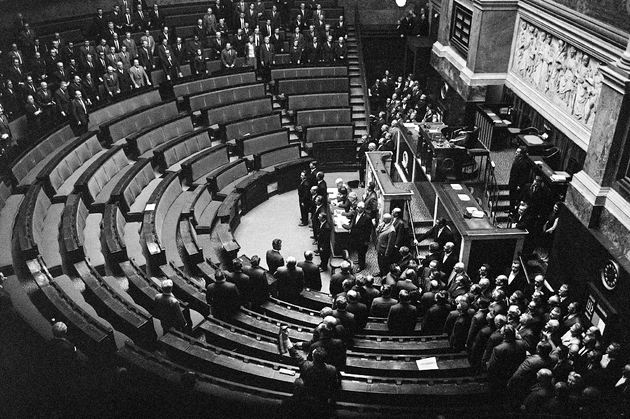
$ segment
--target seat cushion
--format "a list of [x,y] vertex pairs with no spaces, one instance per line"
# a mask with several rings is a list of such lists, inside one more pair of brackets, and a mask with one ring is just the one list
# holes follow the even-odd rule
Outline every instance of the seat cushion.
[[61,203],[50,205],[44,221],[41,239],[41,243],[38,243],[38,249],[45,262],[46,266],[50,269],[61,266],[62,262],[59,242],[60,228],[61,220],[65,204]]
[[12,241],[13,229],[20,206],[24,198],[22,194],[8,196],[4,206],[0,211],[0,238],[2,238],[0,241],[0,269],[12,265]]
[[146,261],[142,250],[142,246],[140,242],[140,230],[142,223],[138,222],[132,222],[126,224],[124,228],[124,240],[127,251],[128,258],[132,260],[140,267],[146,266]]
[[87,216],[85,223],[85,227],[83,232],[84,236],[84,251],[86,258],[92,266],[97,267],[104,265],[105,261],[102,249],[101,238],[101,224],[103,216],[99,213],[92,213]]

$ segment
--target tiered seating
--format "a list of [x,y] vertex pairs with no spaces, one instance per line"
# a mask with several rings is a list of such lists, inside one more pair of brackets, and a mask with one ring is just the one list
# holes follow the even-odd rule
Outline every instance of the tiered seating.
[[105,208],[103,218],[103,231],[106,247],[106,258],[112,260],[112,263],[118,263],[126,260],[130,260],[140,267],[146,266],[146,258],[144,252],[146,248],[141,241],[143,240],[140,234],[140,230],[142,226],[142,222],[134,221],[127,221],[119,207],[118,204],[108,204]]
[[229,161],[228,149],[226,145],[222,144],[204,150],[183,161],[181,164],[181,171],[182,183],[187,186],[195,184],[200,184],[200,180],[204,179],[208,174],[228,163]]
[[55,158],[58,153],[62,153],[66,145],[75,137],[69,125],[66,125],[44,137],[15,161],[11,167],[11,171],[17,183],[17,188],[26,188],[35,182],[40,172],[48,162]]
[[68,197],[66,202],[62,217],[62,235],[65,260],[70,264],[83,260],[87,260],[91,266],[104,272],[105,261],[102,249],[101,240],[101,223],[104,215],[100,213],[90,213],[82,198],[82,194],[73,194]]
[[96,132],[90,132],[74,141],[63,152],[59,153],[45,165],[36,178],[42,183],[48,195],[53,197],[54,202],[64,201],[67,196],[73,192],[75,183],[79,178],[98,158],[108,151],[102,147],[97,138]]
[[225,126],[225,137],[227,141],[236,140],[237,142],[251,136],[254,136],[278,130],[282,127],[281,114],[279,113],[274,113],[272,114],[230,123]]
[[237,149],[239,150],[239,154],[243,156],[251,156],[266,152],[266,151],[289,145],[289,130],[286,128],[280,129],[267,133],[249,136],[237,142]]
[[237,87],[231,87],[196,95],[190,97],[190,108],[192,112],[204,109],[220,107],[240,102],[250,101],[255,99],[264,98],[266,94],[265,83],[259,83],[257,84],[248,85]]
[[242,73],[232,74],[214,77],[208,77],[180,83],[174,84],[173,89],[175,97],[179,100],[185,100],[186,97],[206,92],[222,89],[228,87],[232,87],[256,83],[256,75],[252,72],[244,72]]
[[186,302],[190,308],[206,316],[210,314],[210,308],[206,302],[205,291],[205,287],[186,275],[180,270],[172,266],[172,264],[166,264],[159,267],[163,275],[172,280],[174,286],[173,291],[176,297]]
[[151,315],[142,308],[136,305],[131,298],[120,289],[114,277],[103,277],[86,262],[82,261],[74,264],[77,273],[84,283],[91,298],[91,305],[102,312],[103,317],[109,320],[116,330],[120,331],[131,337],[145,343],[154,341],[156,337]]
[[130,114],[124,114],[99,126],[103,142],[111,143],[116,142],[126,137],[131,134],[141,130],[145,127],[171,118],[176,116],[178,112],[176,101],[172,101],[163,103],[145,108],[141,108]]
[[189,213],[191,216],[191,220],[195,228],[198,233],[209,233],[212,227],[221,201],[215,200],[212,199],[212,194],[207,184],[198,188],[198,192],[192,202],[189,209]]
[[349,95],[346,91],[342,93],[324,93],[313,96],[307,94],[287,96],[287,107],[288,111],[297,111],[309,109],[348,107],[350,106]]
[[122,145],[115,145],[108,150],[83,172],[77,180],[75,184],[75,191],[83,194],[83,198],[93,211],[102,211],[110,199],[110,195],[113,189],[117,184],[133,166],[126,156]]
[[25,260],[34,259],[41,255],[46,266],[54,275],[60,273],[62,263],[59,240],[61,219],[64,208],[64,203],[52,203],[41,184],[37,183],[29,188],[21,205],[15,231],[18,239],[20,254]]
[[168,142],[171,140],[190,133],[194,130],[193,124],[189,114],[173,116],[172,118],[159,121],[152,125],[148,125],[131,135],[127,136],[126,141],[131,152],[131,155],[144,158],[153,156],[153,151],[156,147]]
[[330,67],[302,67],[280,68],[273,68],[271,71],[271,78],[277,81],[283,79],[290,78],[295,79],[299,78],[320,77],[348,76],[348,66],[332,66]]
[[254,158],[256,170],[257,169],[275,168],[276,165],[293,161],[301,160],[301,149],[300,144],[291,144],[271,149],[268,149],[255,155]]
[[208,128],[193,131],[192,132],[160,145],[153,149],[153,162],[158,171],[162,173],[168,170],[176,172],[181,170],[180,162],[194,155],[211,146],[212,139],[210,137]]
[[151,164],[151,159],[139,159],[119,180],[115,186],[111,189],[111,202],[118,202],[121,210],[125,214],[125,218],[130,221],[141,221],[146,203],[153,191],[160,181],[156,176]]
[[[156,267],[166,263],[167,259],[165,246],[167,241],[162,239],[162,229],[167,213],[172,205],[182,193],[182,188],[177,173],[170,173],[164,177],[147,202],[144,213],[142,227],[143,242],[147,249],[149,257],[150,272],[156,272]],[[167,240],[175,242],[176,237],[169,237]],[[170,256],[175,257],[172,253]]]
[[0,235],[3,239],[0,242],[0,271],[6,276],[13,274],[12,240],[14,227],[18,216],[18,212],[24,199],[24,194],[12,194],[11,187],[4,182],[0,182]]
[[249,118],[253,118],[258,116],[271,114],[272,110],[272,102],[270,97],[263,97],[263,98],[210,109],[205,112],[206,120],[209,125],[224,125],[233,122]]
[[334,109],[303,110],[296,112],[296,126],[302,128],[303,130],[307,128],[316,126],[339,125],[350,125],[352,121],[351,108],[332,108]]
[[59,319],[67,324],[69,329],[69,337],[84,350],[88,350],[100,356],[111,354],[116,348],[114,341],[114,332],[111,326],[100,320],[92,308],[88,306],[77,291],[71,293],[71,286],[63,286],[70,283],[70,279],[65,275],[53,278],[37,258],[26,262],[31,275],[31,278],[24,278],[20,280],[33,282],[41,291],[44,298],[40,308],[46,317]]
[[150,109],[161,102],[160,94],[158,89],[141,89],[134,90],[123,96],[119,96],[120,99],[113,104],[107,103],[102,106],[90,110],[90,115],[89,128],[93,129],[101,126],[108,122],[118,118],[133,114],[139,110]]
[[277,93],[284,96],[302,94],[330,93],[331,92],[348,92],[350,86],[348,77],[319,77],[317,78],[281,79],[277,81]]
[[247,175],[248,171],[247,160],[242,158],[226,164],[225,163],[214,170],[208,173],[207,178],[208,186],[213,195],[220,199],[225,197],[231,193],[234,189],[235,185],[239,179]]

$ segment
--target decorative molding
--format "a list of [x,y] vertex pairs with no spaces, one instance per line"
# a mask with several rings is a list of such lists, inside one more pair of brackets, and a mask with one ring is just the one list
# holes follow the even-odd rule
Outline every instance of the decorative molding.
[[583,150],[587,150],[591,134],[590,130],[559,108],[545,96],[540,93],[522,80],[510,71],[507,75],[506,82],[506,86],[512,90],[523,99],[546,119],[558,129],[566,135]]
[[624,198],[616,191],[614,189],[610,189],[606,197],[604,208],[618,220],[626,229],[630,231],[630,203]]
[[485,11],[495,11],[516,10],[518,6],[519,1],[517,0],[505,1],[507,0],[473,0],[474,7],[480,10]]
[[612,189],[608,187],[603,187],[596,182],[584,171],[577,172],[579,173],[574,174],[570,185],[578,192],[593,206],[603,206],[609,193]]
[[603,78],[600,68],[602,63],[563,39],[538,27],[525,19],[519,19],[516,40],[513,46],[510,69],[510,73],[522,80],[533,89],[546,97],[547,101],[570,116],[588,129],[589,133],[595,119]]
[[466,66],[466,62],[452,47],[443,45],[438,42],[434,42],[432,50],[433,54],[441,58],[444,58],[450,62],[460,73],[461,80],[469,86],[470,86],[504,85],[508,73],[475,73]]

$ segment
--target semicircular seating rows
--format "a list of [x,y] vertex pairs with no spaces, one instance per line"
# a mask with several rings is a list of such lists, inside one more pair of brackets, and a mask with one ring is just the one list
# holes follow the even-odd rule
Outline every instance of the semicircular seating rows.
[[[244,412],[255,412],[262,408],[277,408],[291,393],[298,368],[290,356],[278,354],[275,342],[279,325],[287,326],[294,341],[308,341],[320,320],[318,310],[331,303],[329,294],[305,290],[299,306],[270,297],[258,313],[244,308],[228,322],[212,318],[205,294],[206,285],[212,282],[218,265],[227,266],[240,248],[233,235],[241,216],[274,194],[296,189],[300,173],[312,160],[301,143],[316,143],[332,133],[352,126],[349,108],[347,66],[273,69],[276,90],[271,93],[252,71],[199,78],[185,78],[173,85],[138,91],[133,96],[93,111],[89,132],[76,138],[66,124],[44,136],[12,164],[12,180],[0,183],[0,247],[0,270],[18,280],[33,309],[23,311],[48,319],[62,319],[68,324],[71,338],[87,355],[113,360],[145,378],[146,386],[177,388],[184,371],[196,370],[195,400],[230,402]],[[439,411],[445,407],[464,410],[473,403],[480,409],[489,402],[486,378],[472,373],[465,353],[452,353],[445,336],[388,336],[385,319],[373,318],[349,349],[337,406],[340,417],[394,415],[414,417],[420,411]],[[162,330],[154,320],[156,296],[163,278],[170,278],[191,327],[184,333]],[[418,371],[415,360],[436,356],[439,370]],[[303,128],[302,140],[294,138],[294,124]],[[352,132],[340,134],[340,139],[355,141]]]

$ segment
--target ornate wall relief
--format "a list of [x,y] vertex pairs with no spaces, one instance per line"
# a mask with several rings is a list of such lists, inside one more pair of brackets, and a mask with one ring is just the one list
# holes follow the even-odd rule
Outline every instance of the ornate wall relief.
[[594,121],[603,78],[600,72],[601,62],[592,58],[587,54],[553,35],[525,21],[521,21],[513,54],[511,72],[539,92],[547,97],[554,104],[590,129]]

